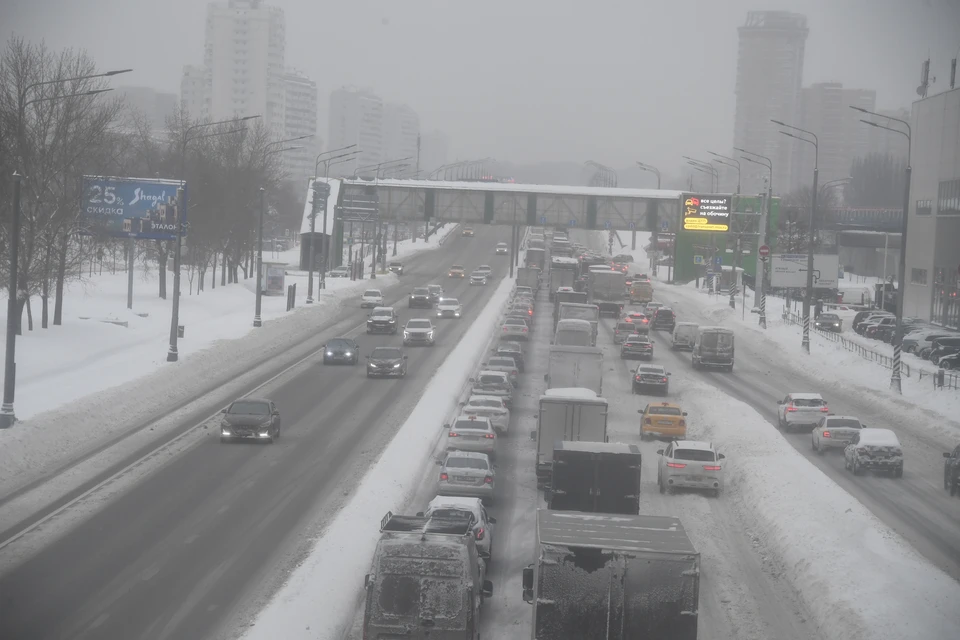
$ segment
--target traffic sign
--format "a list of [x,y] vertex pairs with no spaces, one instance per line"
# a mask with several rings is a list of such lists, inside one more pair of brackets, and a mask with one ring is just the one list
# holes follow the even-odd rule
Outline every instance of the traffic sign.
[[704,256],[700,255],[694,255],[694,264],[697,265],[703,265],[704,263]]
[[541,216],[540,218],[540,222],[542,225],[546,225],[547,223],[547,217],[545,216]]
[[714,275],[714,271],[712,269],[708,269],[706,273],[707,276],[712,276]]
[[605,221],[604,224],[604,228],[610,230],[612,225],[611,225],[610,221]]
[[569,222],[569,226],[573,227],[577,226],[577,220],[575,219],[571,219]]
[[720,256],[715,256],[714,259],[714,269],[718,271],[722,270],[722,257]]
[[769,255],[770,251],[770,249],[767,245],[763,245],[759,247],[758,252],[761,257],[765,258]]
[[[777,254],[771,256],[771,285],[775,287],[790,288],[806,288],[808,256],[804,254]],[[831,289],[838,286],[839,255],[814,254],[813,284],[815,288]]]
[[662,220],[661,221],[661,229],[659,229],[663,232],[667,232],[669,229],[669,221],[665,219],[664,219]]
[[[636,224],[633,222],[629,222],[628,225],[628,229],[633,230],[636,228]],[[958,268],[958,271],[960,271],[960,268]]]

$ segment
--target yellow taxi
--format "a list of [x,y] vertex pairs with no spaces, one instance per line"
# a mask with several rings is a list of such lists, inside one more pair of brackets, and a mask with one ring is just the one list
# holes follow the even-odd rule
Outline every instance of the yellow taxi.
[[465,268],[461,265],[452,265],[448,271],[448,278],[465,278]]
[[645,408],[638,411],[642,416],[640,435],[641,439],[654,438],[686,439],[686,418],[687,414],[680,405],[668,402],[648,403]]

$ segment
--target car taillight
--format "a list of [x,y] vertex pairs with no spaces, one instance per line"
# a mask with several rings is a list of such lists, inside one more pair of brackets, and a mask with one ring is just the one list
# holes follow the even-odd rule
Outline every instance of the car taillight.
[[491,476],[486,476],[484,479],[484,483],[487,484],[492,484],[493,482],[493,477]]
[[786,409],[787,412],[796,412],[797,410],[797,408],[793,406],[788,406]]
[[667,466],[673,468],[685,468],[687,464],[679,463],[669,462],[668,461]]
[[449,477],[447,473],[441,473],[440,476],[440,480],[442,481],[446,481],[450,478]]
[[822,436],[824,438],[830,438],[831,436],[829,431],[823,431]]
[[493,439],[495,438],[495,434],[489,433],[490,434],[485,434],[484,438],[485,437],[487,439]]
[[647,425],[652,425],[652,419],[650,418],[645,418],[644,420],[644,424]]
[[721,466],[717,465],[704,465],[703,468],[706,471],[717,471],[721,470]]
[[481,528],[477,530],[475,537],[478,540],[483,540],[485,533],[485,529]]
[[452,431],[448,433],[448,437],[459,437],[459,434],[455,432]]
[[533,310],[531,309],[532,310],[528,310],[528,315],[533,315]]
[[829,408],[826,406],[822,406],[824,407],[821,407],[820,411],[824,413],[828,413],[829,412]]
[[526,332],[529,330],[525,327],[523,327],[522,332]]
[[644,323],[648,323],[649,321],[649,320],[645,318],[641,321]]
[[661,378],[661,382],[663,383],[667,383],[668,381],[666,377],[662,377],[664,378]]
[[679,426],[684,427],[686,426],[685,420],[681,419],[679,422]]
[[504,326],[503,329],[504,332],[507,332],[509,330],[508,327]]
[[641,377],[639,374],[635,376],[635,380],[638,381],[642,380],[641,379]]

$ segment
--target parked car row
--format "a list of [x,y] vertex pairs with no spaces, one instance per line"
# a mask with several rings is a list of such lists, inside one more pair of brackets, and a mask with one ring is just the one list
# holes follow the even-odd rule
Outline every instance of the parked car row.
[[[902,349],[945,369],[960,369],[960,332],[954,330],[936,326],[922,319],[909,317],[902,320],[903,339],[901,343]],[[888,343],[893,343],[896,331],[896,316],[889,311],[859,311],[854,318],[852,326],[855,332],[866,337]],[[829,314],[821,314],[817,321],[817,327],[821,329],[820,319]]]

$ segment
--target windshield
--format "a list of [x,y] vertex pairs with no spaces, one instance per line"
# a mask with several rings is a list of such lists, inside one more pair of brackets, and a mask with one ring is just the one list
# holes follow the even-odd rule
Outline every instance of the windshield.
[[328,348],[351,348],[351,343],[344,339],[333,339],[328,342],[327,345]]
[[694,461],[710,462],[715,461],[715,455],[713,451],[697,449],[678,449],[680,448],[674,450],[673,455],[674,459]]
[[471,399],[467,406],[471,408],[495,408],[499,409],[503,407],[502,401],[498,399]]
[[799,407],[820,407],[824,405],[824,401],[821,399],[815,399],[796,398],[792,399],[792,405]]
[[428,291],[435,293],[438,293],[442,291],[442,287],[438,285],[432,285],[428,286]]
[[476,518],[472,511],[466,509],[448,508],[439,508],[429,511],[429,517],[459,519],[469,518],[472,522],[476,520]]
[[429,290],[425,288],[415,288],[413,291],[413,295],[429,295]]
[[486,461],[478,458],[451,457],[446,460],[445,466],[448,468],[457,468],[483,470],[488,470],[488,465]]
[[629,336],[626,341],[626,344],[650,344],[649,339],[641,336]]
[[596,320],[598,316],[598,310],[593,308],[583,307],[565,307],[562,313],[562,319],[577,319],[591,321]]
[[701,342],[701,346],[708,349],[729,348],[733,346],[734,339],[733,334],[722,332],[706,332],[702,334]]
[[372,297],[381,297],[382,293],[378,290],[366,290],[363,295],[365,296]]
[[371,315],[371,317],[381,319],[391,319],[393,314],[389,311],[374,311]]
[[494,367],[496,366],[515,367],[515,363],[512,359],[506,358],[492,358],[489,362],[490,366]]
[[825,428],[829,429],[844,428],[861,429],[862,427],[858,420],[843,418],[835,418],[827,421]]
[[464,267],[460,265],[453,265],[451,268],[451,269],[456,270],[463,270]]
[[400,359],[402,355],[401,349],[380,347],[373,350],[371,354],[371,358],[378,359]]
[[441,300],[441,304],[445,306],[457,306],[459,303],[457,299],[451,298],[445,298]]
[[820,319],[823,321],[835,322],[839,320],[838,316],[834,314],[827,314],[825,313],[820,315]]
[[264,416],[270,414],[270,409],[269,404],[265,402],[244,401],[233,402],[228,411],[229,414],[244,415],[260,415]]
[[422,329],[426,329],[433,328],[429,320],[419,319],[413,319],[407,322],[407,328]]
[[622,322],[617,325],[616,329],[619,331],[625,331],[629,332],[634,330],[634,323]]
[[481,430],[485,431],[489,430],[489,423],[485,420],[480,420],[458,419],[453,426],[453,430]]
[[523,318],[515,317],[509,317],[505,319],[504,324],[507,325],[526,326],[526,322]]
[[665,372],[662,368],[646,366],[647,367],[638,367],[637,372],[638,374],[661,375],[665,375]]
[[488,374],[486,375],[481,375],[478,381],[482,384],[487,384],[492,385],[497,384],[501,384],[505,383],[504,377],[493,375]]
[[654,415],[669,415],[678,416],[682,415],[682,411],[676,407],[652,406],[654,407],[649,407],[648,413]]

